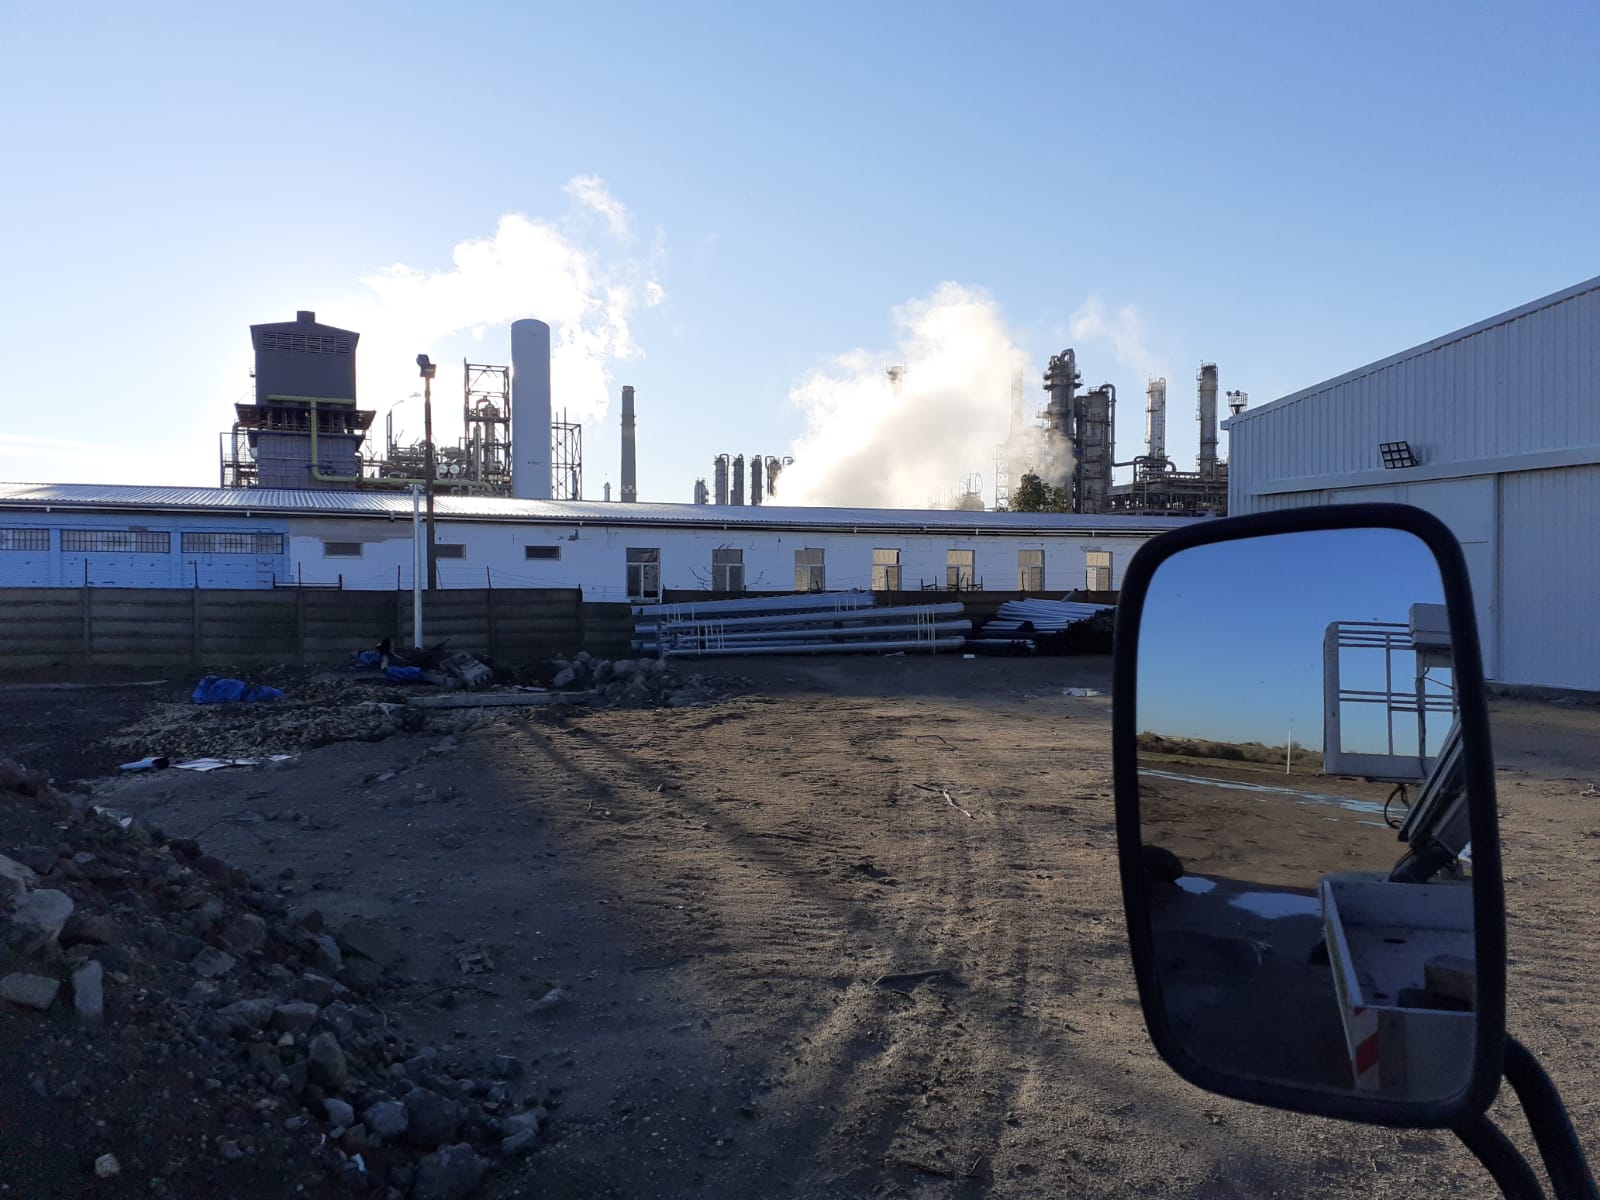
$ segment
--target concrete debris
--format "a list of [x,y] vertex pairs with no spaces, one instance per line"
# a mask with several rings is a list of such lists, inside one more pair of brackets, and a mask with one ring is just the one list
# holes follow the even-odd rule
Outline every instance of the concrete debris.
[[426,1087],[417,1087],[406,1093],[403,1099],[407,1120],[406,1138],[410,1144],[427,1149],[443,1145],[458,1135],[461,1122],[460,1108],[455,1102]]
[[104,999],[103,988],[104,968],[100,962],[91,960],[72,973],[74,1008],[79,1018],[87,1024],[98,1024],[104,1019]]
[[24,973],[13,973],[0,978],[0,999],[17,1005],[42,1011],[48,1010],[52,1005],[61,986],[59,981],[49,977]]
[[[430,1051],[404,1036],[383,996],[404,950],[385,924],[355,918],[333,929],[314,908],[290,911],[279,893],[185,839],[165,837],[136,818],[108,819],[0,760],[0,1002],[12,1011],[0,1024],[0,1055],[13,1075],[39,1096],[67,1101],[92,1124],[97,1117],[150,1152],[152,1196],[210,1194],[220,1162],[272,1162],[286,1193],[323,1194],[328,1182],[378,1196],[466,1197],[477,1189],[491,1163],[528,1152],[541,1136],[537,1117],[501,1121],[500,1114],[540,1102],[537,1089],[516,1083],[526,1070],[518,1057],[489,1054],[466,1063],[453,1046]],[[97,1030],[64,1038],[55,1009],[66,988],[76,1020]],[[109,1180],[124,1168],[106,1153],[94,1162],[97,1176]],[[130,1083],[154,1102],[129,1108],[121,1097]]]
[[479,1186],[487,1165],[468,1144],[458,1143],[444,1148],[423,1158],[418,1164],[412,1192],[412,1200],[464,1200]]
[[43,943],[55,941],[74,909],[74,901],[63,892],[52,889],[42,889],[24,895],[16,903],[12,913],[12,923],[20,930]]
[[0,853],[0,893],[13,892],[19,895],[26,891],[37,882],[37,875],[31,868]]
[[558,669],[551,687],[585,693],[590,703],[607,708],[633,708],[687,707],[723,698],[723,693],[713,690],[702,675],[683,675],[658,658],[606,660],[580,656],[570,661],[560,660],[555,664]]

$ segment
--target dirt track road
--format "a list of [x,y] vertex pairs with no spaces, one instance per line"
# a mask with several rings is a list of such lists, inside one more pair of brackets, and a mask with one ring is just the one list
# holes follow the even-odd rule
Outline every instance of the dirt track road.
[[[562,1094],[549,1142],[530,1160],[493,1178],[486,1195],[551,1197],[862,1196],[977,1197],[1492,1196],[1487,1175],[1445,1134],[1385,1132],[1293,1117],[1216,1099],[1181,1084],[1148,1048],[1126,959],[1111,819],[1108,699],[1063,697],[1063,685],[1106,686],[1105,661],[964,662],[960,659],[741,665],[756,689],[708,708],[545,717],[470,733],[453,746],[427,734],[316,750],[279,769],[120,780],[106,797],[267,877],[293,869],[299,904],[386,918],[407,936],[416,998],[395,1015],[438,1047],[517,1053]],[[1589,991],[1600,919],[1590,895],[1600,812],[1578,793],[1596,779],[1594,713],[1512,704],[1500,717],[1513,952],[1512,1021],[1563,1085],[1582,1134],[1600,1135],[1600,1087],[1591,1081],[1600,1010]],[[495,969],[464,977],[456,958],[485,950]],[[545,1013],[528,1005],[559,983],[568,999]],[[944,969],[923,981],[880,976]]]

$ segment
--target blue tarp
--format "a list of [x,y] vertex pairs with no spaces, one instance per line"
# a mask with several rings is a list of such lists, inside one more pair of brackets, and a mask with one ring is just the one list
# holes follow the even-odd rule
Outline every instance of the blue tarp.
[[240,702],[252,703],[276,700],[285,694],[281,690],[263,685],[251,686],[240,680],[207,676],[197,684],[192,695],[194,702],[201,704]]
[[381,665],[382,657],[376,649],[369,649],[360,652],[355,658],[352,666],[357,668],[366,667],[375,667]]
[[422,669],[414,666],[389,666],[384,673],[390,679],[398,681],[419,681],[422,677]]

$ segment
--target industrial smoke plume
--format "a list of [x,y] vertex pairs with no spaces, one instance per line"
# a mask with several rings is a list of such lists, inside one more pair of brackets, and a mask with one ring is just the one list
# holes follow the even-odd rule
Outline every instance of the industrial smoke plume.
[[[789,397],[806,415],[806,430],[791,450],[796,461],[784,470],[772,500],[775,504],[874,507],[922,507],[934,496],[947,496],[958,481],[975,471],[983,475],[986,492],[991,489],[996,445],[1007,441],[1013,374],[1028,367],[1027,356],[1006,328],[997,303],[987,292],[950,282],[892,311],[897,343],[889,352],[852,351],[803,379]],[[1023,422],[1029,438],[1012,456],[1012,479],[1041,463],[1040,443],[1030,421]],[[904,366],[896,381],[887,374],[888,365]]]

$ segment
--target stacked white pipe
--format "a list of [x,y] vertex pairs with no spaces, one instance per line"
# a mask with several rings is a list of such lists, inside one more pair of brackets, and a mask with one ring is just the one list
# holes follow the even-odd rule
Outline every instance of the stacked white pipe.
[[907,606],[877,607],[870,592],[837,592],[635,607],[635,651],[669,657],[846,653],[930,652],[961,649],[972,626],[959,602]]
[[1114,606],[1088,603],[1039,599],[1026,599],[1002,603],[994,618],[984,623],[969,643],[973,649],[993,650],[1030,651],[1036,648],[1036,634],[1060,634],[1072,626],[1113,610]]

